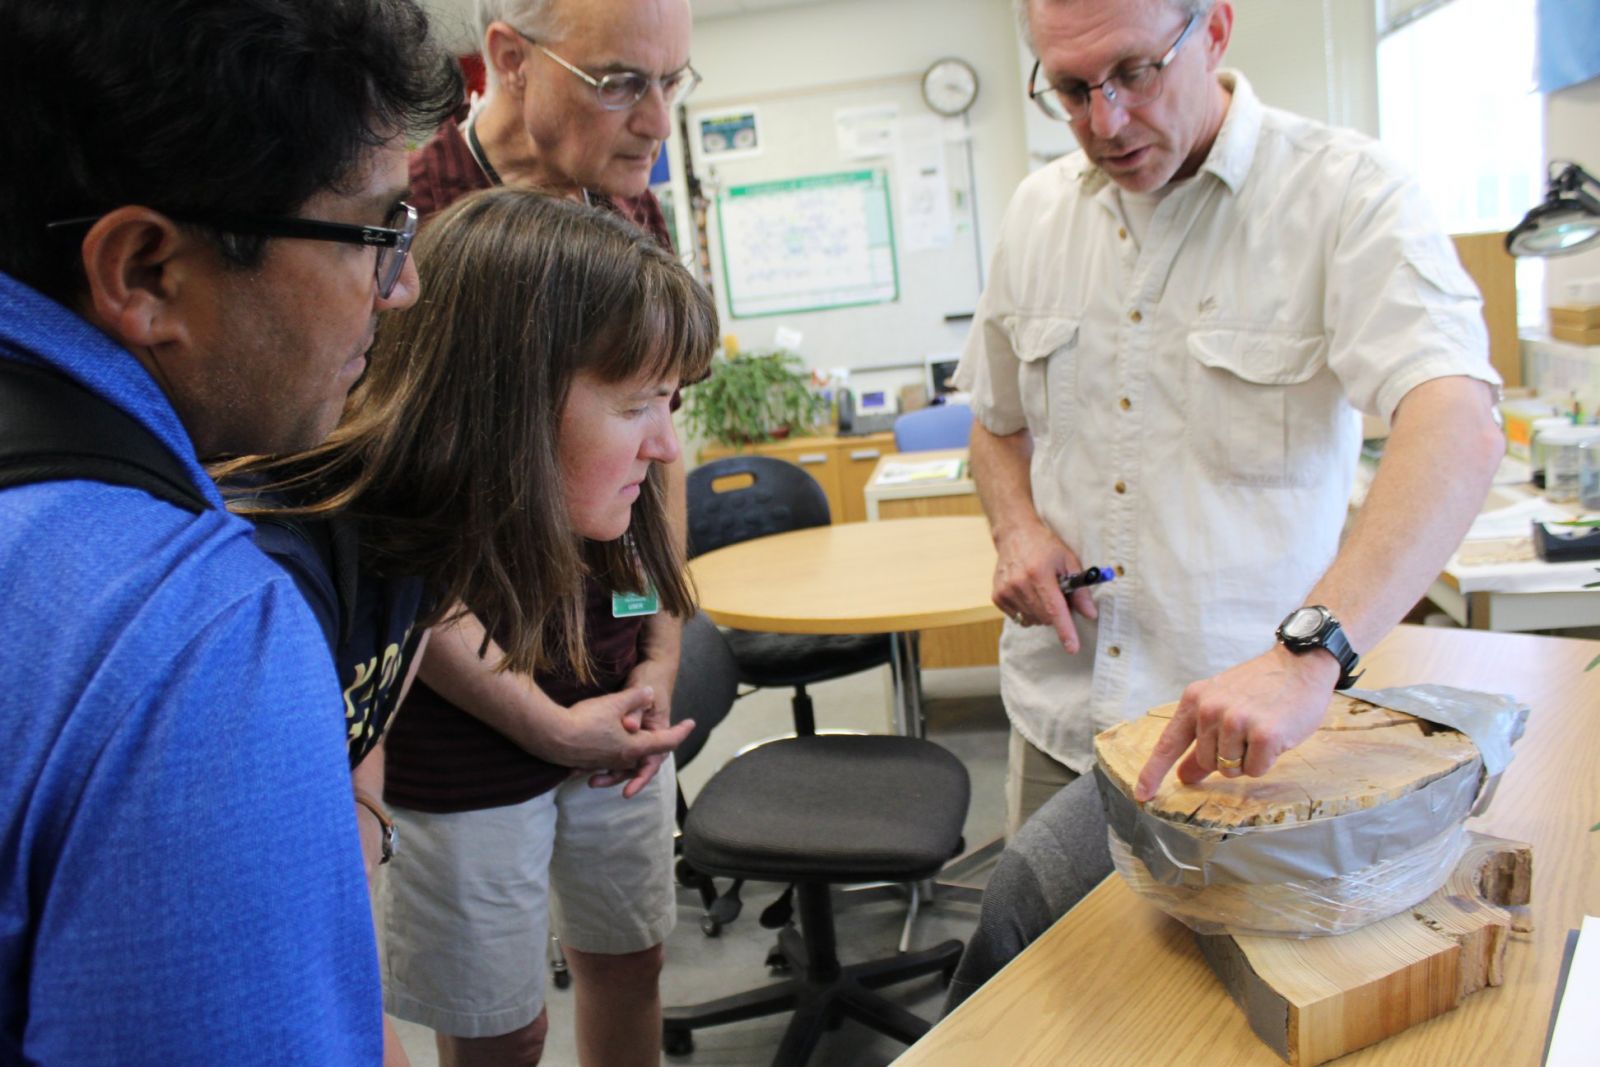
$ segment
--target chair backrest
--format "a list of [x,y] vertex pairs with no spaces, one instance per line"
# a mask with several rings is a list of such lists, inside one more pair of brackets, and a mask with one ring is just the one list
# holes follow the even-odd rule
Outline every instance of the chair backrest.
[[672,697],[671,718],[674,723],[687,719],[694,719],[694,730],[675,752],[677,766],[681,768],[692,760],[704,746],[711,730],[724,720],[737,696],[738,667],[731,650],[715,624],[704,613],[697,613],[683,627],[679,670]]
[[687,478],[688,554],[691,558],[718,548],[770,534],[831,524],[831,515],[826,495],[816,480],[798,466],[776,458],[751,455],[714,460],[690,471]]
[[896,418],[893,429],[897,451],[908,452],[968,447],[972,418],[971,406],[964,404],[943,404],[907,413]]

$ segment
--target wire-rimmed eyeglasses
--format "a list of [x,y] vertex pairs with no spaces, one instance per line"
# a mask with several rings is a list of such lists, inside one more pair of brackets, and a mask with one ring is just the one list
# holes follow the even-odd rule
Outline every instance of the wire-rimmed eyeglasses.
[[[379,298],[386,299],[391,295],[401,274],[418,226],[418,211],[408,203],[398,203],[390,213],[382,227],[348,224],[284,216],[178,211],[162,211],[176,222],[207,226],[225,232],[273,237],[316,240],[376,247],[375,276]],[[88,215],[47,222],[46,229],[56,230],[92,225],[103,215]]]
[[1046,115],[1054,119],[1074,121],[1084,118],[1089,112],[1092,93],[1098,89],[1108,104],[1124,108],[1138,107],[1152,102],[1160,96],[1162,85],[1162,71],[1174,61],[1179,50],[1200,22],[1201,16],[1197,14],[1191,16],[1173,45],[1159,59],[1118,70],[1100,83],[1092,84],[1081,81],[1070,81],[1064,84],[1052,84],[1047,81],[1041,86],[1041,64],[1037,59],[1029,77],[1028,94]]
[[622,111],[631,108],[646,95],[652,84],[657,85],[669,110],[684,101],[702,81],[701,76],[688,64],[676,71],[656,78],[637,71],[628,70],[612,72],[596,78],[552,51],[525,33],[512,27],[515,32],[549,58],[594,88],[601,109],[612,111]]

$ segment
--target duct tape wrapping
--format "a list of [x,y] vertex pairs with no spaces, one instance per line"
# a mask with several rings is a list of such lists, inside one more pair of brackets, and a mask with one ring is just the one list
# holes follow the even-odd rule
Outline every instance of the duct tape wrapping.
[[1200,933],[1250,933],[1300,937],[1342,933],[1392,915],[1423,900],[1443,884],[1465,849],[1464,821],[1487,796],[1511,757],[1511,744],[1520,737],[1528,709],[1508,697],[1431,685],[1374,691],[1350,691],[1351,696],[1458,730],[1472,739],[1481,756],[1386,804],[1299,823],[1219,829],[1175,822],[1144,812],[1097,767],[1096,778],[1107,816],[1109,844],[1115,867],[1136,891]]
[[1513,759],[1512,745],[1522,737],[1528,708],[1507,695],[1469,691],[1441,685],[1416,685],[1372,691],[1355,689],[1346,690],[1345,695],[1455,729],[1469,737],[1479,750],[1487,777],[1497,777]]
[[1457,823],[1420,846],[1355,873],[1324,880],[1289,881],[1265,884],[1216,884],[1199,887],[1158,883],[1114,831],[1107,836],[1113,863],[1133,890],[1200,934],[1249,934],[1298,938],[1342,934],[1399,913],[1432,895],[1451,873],[1467,846],[1467,832]]

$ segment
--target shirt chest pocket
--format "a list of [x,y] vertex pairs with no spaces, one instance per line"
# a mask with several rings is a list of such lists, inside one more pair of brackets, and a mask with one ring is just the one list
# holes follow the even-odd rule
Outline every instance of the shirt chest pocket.
[[1330,459],[1338,440],[1341,387],[1325,366],[1326,340],[1320,335],[1301,335],[1242,329],[1192,330],[1187,336],[1187,410],[1185,419],[1188,447],[1211,476],[1219,482],[1266,487],[1303,487],[1320,483],[1332,467]]
[[1030,432],[1037,442],[1061,437],[1072,423],[1076,395],[1079,331],[1079,318],[1053,315],[1013,315],[1007,324],[1013,350],[1019,362],[1018,383],[1021,405]]

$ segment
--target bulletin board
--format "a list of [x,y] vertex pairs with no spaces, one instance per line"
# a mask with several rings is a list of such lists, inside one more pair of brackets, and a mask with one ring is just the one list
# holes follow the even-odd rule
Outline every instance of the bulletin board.
[[732,319],[828,310],[895,301],[899,293],[887,172],[869,169],[725,188],[716,199],[726,300]]
[[[695,130],[697,115],[742,108],[759,109],[761,154],[739,159],[708,159],[693,145],[695,171],[714,207],[706,216],[713,285],[725,333],[735,334],[746,349],[772,347],[777,329],[800,332],[799,355],[814,369],[895,370],[906,381],[923,381],[925,359],[961,351],[982,284],[966,126],[962,120],[935,117],[920,97],[920,71],[875,80],[690,103],[687,126]],[[893,133],[916,130],[918,156],[910,156],[904,139],[897,149]],[[862,115],[890,120],[848,126],[848,119]]]

